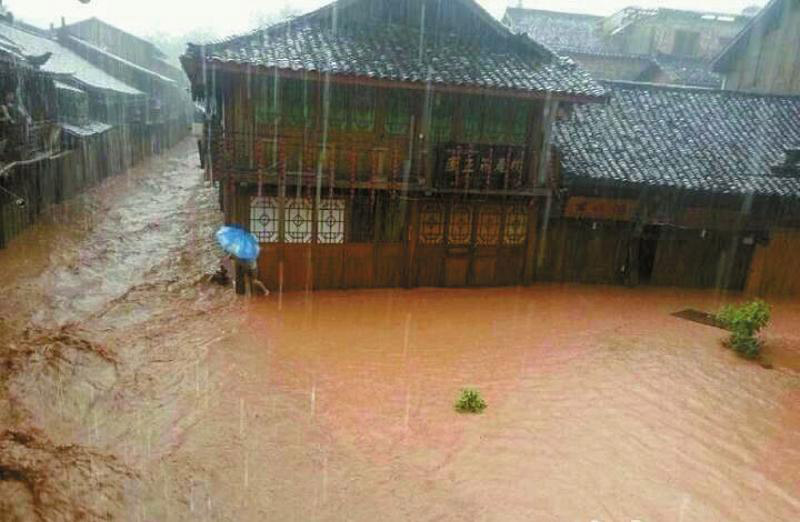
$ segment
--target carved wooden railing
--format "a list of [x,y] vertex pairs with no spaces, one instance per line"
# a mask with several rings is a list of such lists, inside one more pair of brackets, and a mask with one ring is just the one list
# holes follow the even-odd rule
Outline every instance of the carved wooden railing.
[[[530,187],[530,162],[535,160],[522,146],[453,144],[434,147],[429,163],[422,157],[410,157],[407,143],[398,142],[379,145],[349,141],[324,142],[295,135],[260,137],[218,132],[213,135],[209,145],[214,172],[259,179],[268,183],[298,179],[305,184],[321,176],[323,185],[335,184],[347,186],[388,188],[426,186],[439,190],[490,191],[513,192],[524,191]],[[426,181],[426,166],[430,171],[430,186]]]

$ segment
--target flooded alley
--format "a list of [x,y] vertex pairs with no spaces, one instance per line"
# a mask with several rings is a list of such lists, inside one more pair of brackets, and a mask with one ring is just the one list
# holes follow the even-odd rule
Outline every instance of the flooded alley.
[[800,14],[800,0],[708,0],[702,4],[688,0],[570,0],[227,0],[221,7],[194,1],[0,0],[0,522],[434,522],[800,522]]
[[[739,358],[721,346],[724,331],[671,316],[684,308],[715,311],[727,298],[711,292],[543,284],[525,288],[380,290],[277,293],[248,301],[206,281],[221,255],[209,240],[220,221],[215,190],[202,181],[194,147],[187,142],[53,211],[46,223],[27,230],[0,257],[5,275],[2,309],[3,365],[0,454],[0,511],[3,520],[476,520],[725,521],[792,520],[800,510],[800,376],[798,370],[800,303],[775,301],[774,320],[767,332],[767,359],[774,369]],[[481,388],[489,406],[481,416],[457,415],[452,406],[458,391],[467,385]]]

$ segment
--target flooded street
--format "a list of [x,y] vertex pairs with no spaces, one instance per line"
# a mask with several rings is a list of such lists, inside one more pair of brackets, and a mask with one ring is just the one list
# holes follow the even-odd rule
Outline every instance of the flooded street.
[[[726,332],[669,315],[685,308],[715,311],[724,300],[712,293],[681,290],[542,285],[526,288],[455,290],[429,289],[290,293],[247,302],[205,281],[219,257],[211,235],[220,222],[215,191],[201,181],[194,146],[190,141],[105,183],[24,233],[0,254],[4,300],[0,303],[3,371],[0,392],[0,520],[349,520],[724,521],[794,521],[800,511],[800,302],[774,301],[774,321],[767,331],[769,368],[739,358],[720,344]],[[479,387],[489,406],[480,416],[457,415],[452,407],[460,387]]]

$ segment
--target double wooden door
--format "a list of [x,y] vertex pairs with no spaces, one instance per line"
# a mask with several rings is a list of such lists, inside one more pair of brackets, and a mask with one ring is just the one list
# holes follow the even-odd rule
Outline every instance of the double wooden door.
[[526,246],[528,241],[529,209],[527,205],[481,202],[428,202],[420,207],[420,228],[418,254],[416,261],[418,278],[416,282],[418,286],[444,286],[449,287],[514,285],[523,282]]

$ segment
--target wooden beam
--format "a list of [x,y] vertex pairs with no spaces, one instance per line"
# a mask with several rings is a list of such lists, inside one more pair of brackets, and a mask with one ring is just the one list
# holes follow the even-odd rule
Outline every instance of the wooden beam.
[[[347,180],[336,180],[333,188],[347,190],[354,188],[361,190],[372,190],[417,193],[423,192],[427,194],[444,194],[486,196],[525,197],[547,197],[553,192],[548,188],[527,188],[523,190],[493,190],[471,189],[467,190],[461,189],[438,189],[412,183],[395,182],[392,186],[388,181],[374,182],[360,182],[352,183]],[[255,184],[259,182],[259,175],[255,172],[244,173],[236,172],[224,172],[220,170],[215,170],[216,179],[225,179],[237,183]],[[264,186],[278,186],[278,179],[272,175],[267,178],[262,176],[261,180]],[[297,173],[287,173],[286,186],[297,186]],[[322,187],[326,188],[330,185],[327,177],[323,176]],[[304,181],[311,176],[303,176]]]

